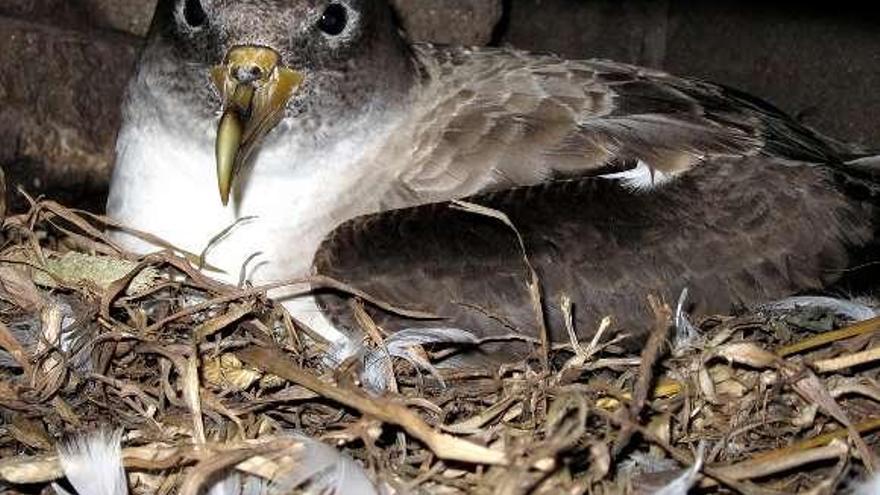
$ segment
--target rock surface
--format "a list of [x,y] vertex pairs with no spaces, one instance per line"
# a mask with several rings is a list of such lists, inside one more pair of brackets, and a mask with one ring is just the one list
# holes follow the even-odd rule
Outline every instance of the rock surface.
[[129,0],[125,1],[115,0],[82,0],[84,6],[88,13],[92,23],[98,27],[125,32],[138,36],[145,36],[149,28],[155,6],[155,0]]
[[517,0],[510,3],[509,22],[501,41],[525,49],[552,51],[571,58],[607,58],[661,68],[677,75],[697,77],[735,87],[767,100],[829,136],[870,147],[880,146],[880,130],[875,117],[880,111],[880,94],[875,90],[880,84],[880,40],[876,27],[880,22],[880,13],[857,2],[844,0],[833,5],[786,2],[750,2],[723,0],[708,2],[696,0]]
[[156,0],[81,0],[77,1],[63,0],[4,0],[0,5],[0,15],[61,27],[69,27],[82,30],[97,29],[119,31],[138,36],[145,36],[150,23]]
[[393,0],[402,23],[411,41],[422,41],[445,44],[472,46],[487,45],[492,39],[492,35],[502,16],[503,8],[501,0]]
[[100,206],[109,176],[116,132],[120,119],[119,109],[125,85],[135,61],[137,40],[111,33],[95,36],[63,27],[0,18],[0,53],[4,53],[4,62],[0,71],[0,162],[6,170],[12,209],[24,205],[22,197],[13,191],[19,185],[32,195],[50,192],[58,200],[91,207]]

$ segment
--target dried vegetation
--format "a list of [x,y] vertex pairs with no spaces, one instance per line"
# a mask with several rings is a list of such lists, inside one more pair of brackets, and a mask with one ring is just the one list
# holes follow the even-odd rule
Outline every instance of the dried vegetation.
[[[656,320],[645,322],[652,335],[641,356],[623,354],[613,343],[613,335],[602,331],[594,341],[535,351],[534,358],[495,370],[439,369],[432,375],[412,365],[443,350],[429,346],[407,349],[415,359],[394,359],[388,368],[391,392],[370,394],[360,385],[358,359],[327,367],[322,344],[266,296],[266,288],[222,285],[198,273],[198,259],[165,252],[140,259],[121,251],[103,236],[104,219],[41,200],[26,214],[5,219],[0,268],[0,348],[6,352],[0,363],[0,491],[36,493],[63,476],[55,447],[61,439],[89,430],[113,428],[122,430],[123,458],[132,493],[198,493],[233,470],[243,478],[277,480],[314,456],[315,448],[302,435],[317,439],[356,460],[374,482],[393,493],[603,494],[622,493],[683,493],[694,482],[693,493],[837,493],[874,470],[880,423],[880,386],[877,382],[880,318],[852,324],[824,310],[755,311],[697,322],[701,336],[673,345],[673,331],[683,332],[690,323],[661,301],[651,300]],[[371,328],[367,345],[382,349],[382,329]],[[319,283],[347,289],[326,279]],[[306,290],[306,281],[290,281]]]

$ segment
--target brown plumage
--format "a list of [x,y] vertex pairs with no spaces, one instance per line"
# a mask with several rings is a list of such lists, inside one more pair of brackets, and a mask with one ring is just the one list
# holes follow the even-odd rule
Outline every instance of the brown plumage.
[[[413,48],[413,62],[420,68],[421,88],[397,139],[390,139],[378,157],[400,170],[383,206],[425,202],[538,183],[558,178],[597,173],[610,164],[639,159],[667,175],[682,173],[704,161],[723,156],[775,155],[820,162],[839,159],[834,145],[793,122],[769,105],[736,91],[700,81],[679,78],[654,70],[606,61],[570,61],[550,55],[536,55],[512,50],[447,48],[418,45]],[[410,195],[400,202],[398,195]]]
[[[647,294],[659,295],[671,303],[688,286],[694,313],[705,315],[827,287],[840,281],[875,235],[874,178],[844,163],[850,153],[844,146],[815,134],[764,102],[728,88],[611,62],[563,60],[504,51],[419,48],[416,53],[433,61],[426,73],[430,84],[442,81],[446,92],[415,142],[420,180],[407,180],[401,190],[423,193],[445,179],[473,184],[480,173],[483,193],[466,199],[506,213],[524,238],[527,253],[540,277],[551,336],[558,342],[566,339],[559,298],[569,296],[575,304],[576,328],[581,336],[590,337],[603,316],[612,316],[616,328],[637,337],[651,326]],[[313,270],[342,280],[390,303],[442,315],[443,322],[406,320],[375,309],[371,314],[385,330],[442,325],[466,329],[480,336],[520,333],[534,337],[537,331],[527,285],[528,273],[513,231],[498,220],[453,208],[443,202],[352,219],[339,227],[324,241],[315,258]],[[639,160],[672,181],[640,190],[608,175],[635,167]],[[335,294],[323,294],[319,302],[337,324],[354,329],[348,306]]]
[[[848,197],[841,173],[833,168],[763,157],[721,158],[705,164],[655,192],[631,191],[613,181],[595,178],[578,179],[469,198],[473,202],[505,212],[523,236],[528,254],[540,277],[551,334],[557,342],[567,339],[560,309],[560,297],[567,294],[575,303],[576,328],[581,336],[591,336],[603,316],[613,316],[616,328],[638,337],[651,326],[647,294],[659,295],[672,304],[685,286],[691,290],[692,310],[701,315],[728,312],[736,306],[769,301],[799,292],[822,289],[839,281],[854,262],[852,249],[872,240],[875,211],[871,202]],[[537,331],[526,285],[528,276],[514,233],[497,219],[454,209],[446,202],[358,218],[341,225],[323,244],[314,263],[317,272],[336,277],[393,304],[425,310],[445,317],[444,325],[467,329],[481,336],[520,332],[534,337]],[[406,320],[376,309],[372,317],[389,332],[407,327],[438,326],[438,322]],[[352,328],[346,307],[331,293],[320,300],[340,323]]]
[[[471,49],[407,44],[395,26],[387,0],[215,0],[160,0],[154,25],[128,92],[107,213],[127,225],[152,232],[184,250],[200,253],[210,244],[207,261],[231,281],[242,271],[256,284],[304,276],[311,270],[336,277],[395,304],[429,310],[449,317],[445,324],[488,336],[513,330],[534,335],[521,255],[509,229],[496,220],[449,209],[447,201],[464,198],[506,212],[522,234],[542,280],[553,337],[562,337],[557,298],[564,292],[574,300],[580,334],[591,335],[598,318],[610,313],[621,327],[636,333],[645,328],[645,295],[656,292],[671,301],[687,285],[699,312],[727,311],[732,306],[830,286],[861,261],[855,254],[873,241],[875,178],[870,166],[848,164],[858,154],[805,128],[764,102],[722,86],[608,61],[577,61],[507,49]],[[307,300],[284,301],[289,309],[337,344],[343,340]],[[352,328],[346,304],[331,294],[319,297],[331,318]],[[416,324],[374,312],[378,321],[390,331]],[[120,232],[119,243],[147,252],[151,247]],[[225,205],[211,185],[219,183]],[[218,117],[228,124],[218,133]]]

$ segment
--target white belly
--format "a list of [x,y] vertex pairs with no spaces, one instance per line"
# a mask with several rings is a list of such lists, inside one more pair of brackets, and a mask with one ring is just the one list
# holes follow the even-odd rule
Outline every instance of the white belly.
[[[180,249],[198,255],[208,248],[206,263],[223,271],[208,274],[230,283],[238,283],[241,275],[256,285],[308,276],[313,256],[324,236],[343,220],[377,209],[380,191],[370,191],[370,181],[382,181],[377,176],[365,180],[348,171],[336,170],[352,160],[351,150],[330,150],[324,157],[327,163],[313,163],[304,155],[295,167],[304,173],[292,171],[297,151],[286,147],[263,150],[252,165],[252,172],[241,185],[243,190],[225,208],[219,199],[213,150],[209,141],[179,138],[154,127],[141,125],[136,128],[123,128],[117,146],[117,162],[112,181],[107,214],[122,224],[157,235]],[[312,299],[303,298],[284,302],[294,315],[332,341],[342,337],[322,318]],[[125,247],[141,254],[160,249],[129,235],[118,233],[113,238]],[[211,241],[226,230],[221,239]]]

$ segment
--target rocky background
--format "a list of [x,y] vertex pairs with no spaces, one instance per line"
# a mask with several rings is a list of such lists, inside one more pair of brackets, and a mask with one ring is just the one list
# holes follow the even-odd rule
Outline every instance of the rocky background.
[[[530,50],[553,51],[569,57],[602,57],[651,66],[727,84],[766,98],[826,134],[863,145],[880,147],[880,29],[880,16],[861,4],[844,0],[814,8],[803,2],[657,0],[396,0],[404,24],[413,40],[476,45],[509,45]],[[32,195],[47,194],[67,204],[101,210],[113,160],[113,147],[124,87],[149,22],[155,0],[0,0],[0,166],[6,169],[12,205],[21,209],[25,199],[14,190],[19,186]]]

